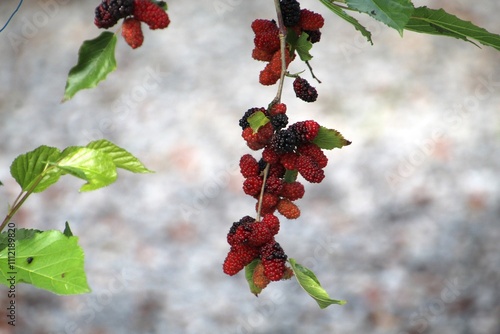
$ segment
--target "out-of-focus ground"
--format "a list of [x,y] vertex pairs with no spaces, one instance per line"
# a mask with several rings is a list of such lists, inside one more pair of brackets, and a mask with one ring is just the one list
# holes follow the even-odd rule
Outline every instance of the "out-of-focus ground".
[[[321,79],[318,102],[307,104],[294,97],[289,79],[286,83],[284,97],[292,121],[311,119],[343,133],[354,144],[343,149],[328,152],[329,162],[324,183],[306,186],[306,196],[298,202],[303,214],[296,222],[283,220],[278,240],[289,256],[313,270],[332,298],[346,299],[349,304],[321,309],[292,281],[273,283],[257,298],[249,292],[242,273],[232,278],[223,274],[220,266],[228,250],[225,236],[231,224],[254,209],[254,200],[243,194],[237,163],[241,155],[249,152],[240,136],[238,120],[249,107],[266,106],[274,96],[276,88],[258,85],[258,74],[265,64],[250,59],[253,40],[250,24],[254,18],[273,18],[273,1],[168,1],[171,26],[164,31],[145,31],[145,45],[133,51],[119,38],[116,54],[119,68],[95,89],[80,92],[70,101],[60,104],[68,71],[76,62],[79,45],[101,33],[93,24],[93,13],[98,1],[39,0],[25,2],[6,30],[0,34],[0,181],[0,212],[3,216],[19,191],[8,170],[14,157],[44,144],[62,148],[106,137],[139,157],[156,174],[138,175],[122,172],[116,184],[93,193],[77,193],[82,182],[66,177],[42,194],[33,195],[14,219],[19,228],[62,229],[68,220],[86,255],[86,269],[92,294],[60,297],[27,285],[18,285],[16,333],[289,333],[500,334],[500,249],[500,52],[456,40],[405,32],[404,38],[383,25],[359,17],[373,33],[374,47],[367,43],[351,26],[337,18],[318,2],[302,0],[302,6],[323,13],[326,19],[322,40],[312,48],[314,73]],[[500,33],[499,1],[470,2],[462,0],[416,3],[434,8],[442,7],[493,32]],[[8,0],[0,3],[0,22],[5,22],[18,1]],[[1,313],[8,303],[6,289],[0,288]],[[5,316],[1,316],[0,332],[10,333]],[[297,72],[307,68],[297,61],[290,70]]]

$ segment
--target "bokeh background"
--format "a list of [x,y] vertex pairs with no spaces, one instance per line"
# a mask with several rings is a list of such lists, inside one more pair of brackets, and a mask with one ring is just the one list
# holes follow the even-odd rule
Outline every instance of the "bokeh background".
[[[146,175],[120,173],[118,183],[92,193],[78,193],[81,181],[66,177],[43,193],[32,196],[14,219],[18,227],[62,230],[68,220],[86,255],[86,269],[92,294],[60,297],[27,285],[18,285],[16,333],[384,333],[500,334],[500,249],[500,52],[455,40],[404,32],[404,38],[382,24],[357,16],[373,33],[373,47],[349,25],[336,17],[317,1],[301,1],[302,6],[322,13],[326,19],[321,42],[314,46],[312,65],[322,84],[318,84],[319,99],[310,105],[294,98],[290,79],[285,84],[284,99],[292,122],[313,119],[344,134],[353,145],[328,152],[329,162],[324,183],[306,186],[306,196],[298,201],[303,213],[297,221],[283,221],[278,240],[288,255],[314,271],[332,298],[346,299],[348,304],[320,310],[294,280],[272,284],[257,298],[249,292],[243,274],[232,277],[222,274],[221,265],[228,250],[226,234],[233,221],[253,212],[254,200],[243,194],[237,164],[241,155],[249,152],[240,136],[238,120],[249,107],[266,106],[275,95],[275,88],[258,85],[258,73],[265,65],[250,58],[254,38],[249,24],[256,18],[274,18],[272,1],[213,0],[201,1],[168,1],[172,24],[164,31],[145,31],[145,45],[133,51],[120,38],[116,50],[118,69],[95,89],[79,92],[72,100],[61,104],[67,73],[76,62],[79,45],[101,33],[93,24],[93,12],[99,1],[39,0],[25,2],[6,30],[0,33],[0,181],[0,212],[3,216],[19,191],[8,170],[14,158],[43,144],[62,148],[106,137],[139,157],[156,174]],[[417,1],[432,8],[442,8],[499,34],[499,1],[479,1]],[[5,22],[18,3],[10,0],[0,2],[0,22]],[[0,333],[13,332],[2,315]],[[0,288],[0,305],[8,305],[6,289]],[[297,61],[289,68],[296,73],[307,68]]]

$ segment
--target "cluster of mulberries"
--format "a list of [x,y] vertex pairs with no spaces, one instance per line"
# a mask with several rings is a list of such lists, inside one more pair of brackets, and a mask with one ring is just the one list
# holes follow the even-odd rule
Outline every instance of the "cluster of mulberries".
[[[265,68],[260,73],[259,82],[264,85],[273,85],[278,81],[281,75],[282,62],[280,50],[279,28],[274,20],[258,19],[252,22],[251,27],[255,34],[254,43],[255,46],[252,52],[252,57],[257,60],[268,62]],[[287,67],[295,56],[290,54],[287,49],[285,53],[285,61]]]
[[256,259],[259,259],[261,267],[254,272],[254,280],[258,286],[262,289],[271,281],[276,281],[290,277],[286,265],[287,257],[282,248],[276,241],[274,237],[279,232],[279,221],[277,217],[271,214],[263,215],[262,221],[257,221],[249,216],[244,217],[232,225],[227,236],[227,241],[231,247],[223,265],[223,272],[232,276],[239,272],[246,266]]
[[109,28],[117,24],[120,19],[124,19],[122,26],[122,35],[126,42],[134,49],[141,46],[144,40],[141,23],[147,24],[150,29],[162,29],[167,27],[170,22],[169,16],[159,4],[150,0],[102,0],[102,3],[95,9],[95,18],[94,23],[99,28]]
[[[304,196],[304,186],[298,181],[288,179],[284,181],[287,171],[298,173],[306,180],[312,183],[320,183],[325,177],[323,169],[327,166],[328,159],[320,147],[313,142],[319,132],[320,127],[318,123],[312,120],[297,122],[287,126],[286,105],[282,103],[273,105],[269,110],[262,108],[250,108],[239,121],[242,128],[242,136],[250,148],[254,150],[263,149],[262,156],[259,161],[249,154],[245,154],[240,160],[239,164],[241,173],[245,179],[243,185],[244,192],[258,200],[257,205],[261,205],[260,209],[262,214],[270,214],[277,211],[288,219],[297,219],[300,215],[300,210],[294,202]],[[248,122],[248,118],[257,112],[261,112],[270,120],[255,132]],[[263,171],[267,164],[269,164],[269,170],[265,178]],[[260,199],[262,186],[264,189],[263,195]]]
[[[259,81],[262,85],[273,85],[279,80],[282,68],[282,62],[280,50],[279,28],[274,20],[257,19],[250,24],[252,29],[255,34],[254,41],[254,48],[252,52],[252,57],[257,60],[268,62],[264,69],[260,72]],[[315,43],[319,41],[321,36],[320,28],[324,26],[324,20],[321,15],[306,9],[300,9],[300,4],[295,0],[281,0],[280,5],[285,27],[295,32],[299,38],[302,33],[306,33],[310,42]],[[288,68],[288,66],[295,58],[295,52],[290,52],[291,48],[288,44],[285,53],[285,67]]]

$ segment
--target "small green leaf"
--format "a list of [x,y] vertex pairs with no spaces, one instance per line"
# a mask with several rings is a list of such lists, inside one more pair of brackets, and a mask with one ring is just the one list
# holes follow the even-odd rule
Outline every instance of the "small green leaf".
[[166,11],[168,10],[168,6],[166,2],[165,1],[161,1],[153,0],[153,2],[161,8]]
[[289,28],[287,32],[287,42],[291,47],[291,52],[297,51],[299,56],[302,61],[308,61],[313,58],[309,51],[311,50],[313,46],[312,42],[308,41],[309,35],[303,31],[298,37],[293,29]]
[[5,248],[0,251],[0,284],[9,286],[13,283],[27,283],[60,295],[80,294],[90,292],[84,270],[84,254],[78,243],[78,237],[68,237],[59,231],[50,231],[31,233],[31,238],[19,238],[23,231],[17,229],[15,245],[15,262],[8,256],[9,248]]
[[0,186],[3,186],[3,184],[0,180]]
[[290,258],[289,261],[291,265],[292,269],[297,280],[300,285],[318,304],[321,309],[323,309],[333,304],[343,305],[347,302],[344,300],[337,300],[331,299],[326,291],[322,287],[319,281],[313,272],[307,268],[297,263],[294,258]]
[[73,234],[71,230],[68,222],[65,222],[65,228],[63,232],[64,235],[68,237],[74,236],[73,235]]
[[110,156],[117,168],[121,168],[129,171],[135,173],[152,173],[152,171],[148,169],[134,156],[130,153],[124,149],[105,139],[91,142],[85,147],[98,150]]
[[288,183],[292,183],[292,182],[296,181],[298,175],[298,171],[296,169],[294,170],[286,170],[284,177],[284,181]]
[[63,158],[57,162],[56,166],[68,173],[88,182],[80,188],[80,191],[89,191],[98,189],[109,185],[116,181],[117,177],[116,167],[111,157],[104,153],[98,150],[82,147],[70,147],[62,152]]
[[64,95],[63,102],[69,100],[80,90],[96,87],[98,83],[106,78],[108,74],[115,70],[117,66],[115,58],[115,48],[117,40],[117,35],[110,32],[106,31],[95,39],[85,41],[80,48],[79,53],[78,62],[69,72]]
[[263,290],[254,285],[253,279],[253,275],[255,268],[260,261],[259,259],[255,259],[249,264],[245,267],[245,277],[248,283],[251,293],[252,293],[257,296]]
[[56,148],[43,145],[30,152],[20,155],[14,160],[10,167],[10,172],[13,177],[21,187],[23,191],[28,191],[37,181],[38,183],[32,192],[41,192],[59,180],[61,173],[55,169],[50,168],[50,164],[56,161],[59,159],[61,152]]
[[471,42],[468,38],[475,40],[484,45],[492,47],[500,51],[500,35],[491,33],[484,29],[479,27],[468,21],[465,21],[453,15],[448,13],[442,9],[437,10],[428,8],[424,6],[416,8],[405,28],[405,29],[416,32],[452,37]]
[[312,142],[320,147],[320,148],[325,149],[341,148],[351,144],[351,142],[345,139],[338,131],[321,126],[317,135]]
[[328,0],[320,0],[321,4],[322,3],[334,13],[346,21],[352,24],[356,30],[358,30],[373,46],[373,42],[371,38],[371,32],[369,31],[362,25],[353,17],[349,15],[340,7],[333,4],[332,1]]
[[271,121],[269,119],[263,112],[259,111],[251,115],[247,120],[254,132],[254,133],[257,132],[260,127],[265,125]]
[[409,0],[346,0],[346,4],[350,8],[369,15],[379,21],[397,30],[402,37],[403,31],[411,16],[414,9],[413,3]]

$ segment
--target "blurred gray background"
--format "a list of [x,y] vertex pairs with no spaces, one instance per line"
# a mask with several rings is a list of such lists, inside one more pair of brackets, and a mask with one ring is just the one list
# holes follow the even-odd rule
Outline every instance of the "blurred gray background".
[[[310,105],[294,98],[290,79],[285,82],[284,98],[292,122],[313,119],[344,134],[354,144],[343,149],[327,152],[330,161],[323,184],[306,185],[306,196],[298,202],[303,214],[297,221],[283,221],[278,239],[288,255],[313,270],[332,298],[346,299],[348,304],[321,310],[294,280],[273,283],[257,298],[250,293],[242,273],[232,278],[223,274],[221,265],[227,253],[226,234],[233,221],[254,213],[254,200],[243,193],[237,164],[241,155],[249,152],[240,136],[238,120],[247,108],[266,106],[276,93],[276,88],[258,85],[258,73],[265,65],[250,58],[254,38],[249,24],[256,18],[274,18],[273,1],[212,0],[168,2],[172,24],[164,31],[145,30],[145,45],[134,51],[119,38],[116,53],[118,69],[95,89],[80,92],[71,101],[61,104],[67,73],[77,60],[77,50],[84,40],[95,38],[100,32],[93,24],[93,12],[99,1],[39,0],[25,2],[6,30],[0,33],[0,181],[0,212],[3,216],[19,191],[8,170],[14,158],[43,144],[62,148],[106,137],[139,157],[155,174],[139,176],[121,171],[116,185],[90,193],[78,193],[81,181],[65,177],[44,193],[33,195],[14,219],[18,227],[62,230],[68,220],[86,255],[86,269],[92,294],[60,297],[27,285],[18,285],[17,333],[385,333],[500,334],[499,274],[500,196],[500,53],[489,47],[478,47],[456,40],[405,32],[404,38],[382,24],[357,16],[373,33],[374,46],[317,1],[300,1],[302,6],[322,13],[326,20],[321,42],[314,45],[312,67],[323,83],[318,85],[319,99]],[[479,1],[417,1],[432,8],[441,8],[500,34],[499,1]],[[5,22],[18,3],[12,0],[0,2],[0,22]],[[295,73],[307,68],[296,60],[289,69]],[[8,302],[6,289],[0,288],[1,306]],[[2,315],[0,333],[11,332]]]

